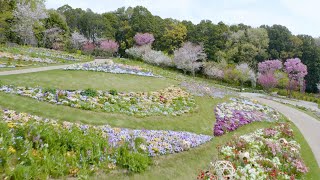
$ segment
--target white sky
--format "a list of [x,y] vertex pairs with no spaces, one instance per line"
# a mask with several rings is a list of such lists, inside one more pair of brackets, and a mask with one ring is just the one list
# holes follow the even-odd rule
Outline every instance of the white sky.
[[57,8],[66,4],[68,4],[74,8],[91,9],[95,12],[101,13],[116,10],[116,8],[141,5],[147,8],[152,14],[161,16],[163,18],[172,18],[182,20],[190,20],[195,23],[199,23],[201,20],[206,19],[211,20],[214,24],[222,21],[227,24],[235,24],[242,23],[256,27],[266,23],[267,25],[280,24],[286,26],[294,34],[307,34],[316,37],[320,37],[320,17],[317,11],[320,7],[320,0],[47,0],[46,4],[47,8]]

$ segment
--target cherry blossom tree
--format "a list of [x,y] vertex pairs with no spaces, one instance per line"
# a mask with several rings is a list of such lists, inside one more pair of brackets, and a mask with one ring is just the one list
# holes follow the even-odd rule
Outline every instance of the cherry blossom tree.
[[37,43],[36,37],[35,37],[33,29],[34,25],[37,23],[41,24],[41,19],[43,19],[47,18],[47,14],[45,9],[45,5],[40,1],[38,2],[33,6],[31,5],[31,1],[24,0],[20,0],[17,4],[15,9],[13,13],[15,19],[15,23],[12,28],[13,32],[17,33],[17,35],[23,42],[23,44],[36,45]]
[[261,73],[276,72],[274,71],[278,70],[282,69],[283,66],[281,61],[279,60],[267,60],[263,62],[260,62],[258,65],[258,71]]
[[136,43],[136,45],[141,46],[146,45],[150,45],[154,42],[155,38],[154,38],[153,34],[147,33],[137,33],[134,37],[134,39]]
[[297,84],[297,82],[300,86],[300,90],[303,91],[305,85],[304,81],[304,77],[308,74],[307,70],[307,66],[301,62],[302,61],[298,58],[293,58],[295,59],[287,59],[285,63],[284,62],[285,67],[285,71],[288,75],[289,79],[289,86],[288,84],[289,92],[289,97],[291,94],[292,89],[293,91],[293,84]]
[[242,63],[238,65],[237,64],[236,69],[239,73],[238,72],[239,76],[238,78],[241,83],[241,89],[239,90],[242,90],[243,84],[247,81],[251,80],[252,84],[252,86],[254,86],[255,80],[256,77],[254,72],[249,66],[247,63]]
[[116,42],[112,40],[104,40],[100,42],[100,49],[108,53],[112,53],[112,54],[117,52],[119,47],[119,44]]
[[198,71],[203,64],[203,63],[206,59],[206,55],[203,50],[203,47],[200,45],[195,45],[190,42],[186,42],[188,43],[184,43],[183,47],[175,51],[174,52],[174,62],[177,68],[182,70],[185,72],[183,73],[190,72],[191,72],[194,77],[196,71]]
[[81,49],[82,46],[87,42],[88,42],[88,39],[81,34],[77,32],[73,32],[71,35],[71,39],[73,47],[73,48],[77,49]]
[[273,73],[269,72],[267,73],[261,74],[261,73],[259,74],[258,79],[258,83],[267,91],[268,91],[272,88],[276,87],[278,83],[278,81],[276,77],[275,77]]

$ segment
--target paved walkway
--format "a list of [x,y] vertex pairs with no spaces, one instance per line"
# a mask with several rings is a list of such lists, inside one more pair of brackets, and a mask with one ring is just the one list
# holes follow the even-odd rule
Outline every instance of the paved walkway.
[[242,93],[239,95],[246,97],[255,99],[262,103],[267,105],[277,110],[283,114],[296,125],[301,132],[311,148],[313,152],[318,163],[319,168],[320,166],[320,122],[314,118],[298,110],[277,102],[260,97],[259,98],[259,94],[249,93]]
[[[24,69],[16,70],[4,71],[0,72],[0,76],[11,75],[17,74],[21,74],[37,72],[53,70],[66,68],[67,67],[71,65],[72,64],[67,64],[69,65],[62,65],[52,66],[44,67],[34,68]],[[88,63],[103,63],[108,60],[104,59],[94,59],[96,60],[89,62],[85,62]]]

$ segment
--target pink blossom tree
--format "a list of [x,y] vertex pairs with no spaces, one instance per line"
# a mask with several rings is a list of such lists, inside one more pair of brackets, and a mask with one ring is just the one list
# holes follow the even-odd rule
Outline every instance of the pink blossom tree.
[[274,75],[273,73],[269,72],[268,73],[260,74],[259,73],[258,79],[258,83],[267,91],[268,91],[272,88],[276,87],[278,83],[278,81]]
[[136,45],[141,46],[146,45],[150,45],[154,42],[155,38],[154,38],[153,34],[147,33],[137,33],[134,37],[134,39],[136,43]]
[[301,62],[302,61],[298,58],[294,58],[292,59],[287,59],[285,63],[284,62],[285,67],[285,71],[288,75],[289,79],[289,83],[288,87],[289,91],[289,97],[291,94],[292,89],[293,91],[293,84],[300,84],[300,90],[303,91],[305,84],[301,82],[304,82],[304,77],[308,74],[307,70],[307,66]]
[[88,53],[92,53],[93,52],[95,48],[95,44],[91,42],[87,41],[89,42],[84,43],[82,47],[83,51]]
[[276,71],[277,70],[283,69],[282,68],[283,66],[281,61],[279,60],[267,60],[263,62],[260,62],[258,65],[258,71],[263,74],[265,73],[272,72],[272,73]]
[[101,50],[106,51],[104,52],[110,53],[112,54],[117,52],[119,47],[119,44],[116,42],[112,40],[105,40],[100,42],[100,46],[99,46]]

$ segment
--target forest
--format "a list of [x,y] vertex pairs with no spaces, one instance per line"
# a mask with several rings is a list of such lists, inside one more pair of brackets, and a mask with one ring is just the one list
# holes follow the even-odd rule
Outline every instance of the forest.
[[65,5],[56,9],[46,9],[43,0],[22,0],[26,3],[20,3],[16,0],[2,0],[0,3],[0,43],[5,44],[12,43],[76,52],[85,53],[86,49],[95,49],[88,52],[96,56],[105,55],[94,47],[98,44],[108,46],[105,48],[117,48],[116,52],[111,53],[115,56],[127,57],[126,50],[135,46],[135,42],[134,38],[137,33],[150,33],[154,38],[152,45],[152,49],[164,52],[167,56],[172,56],[176,50],[182,47],[185,42],[190,42],[202,46],[207,58],[207,62],[218,63],[222,61],[226,62],[230,65],[235,64],[247,63],[254,71],[258,71],[258,64],[266,60],[279,60],[283,63],[288,59],[297,58],[301,59],[301,62],[307,66],[308,72],[305,78],[306,92],[318,92],[317,84],[320,80],[320,39],[304,34],[296,35],[292,34],[288,28],[279,24],[271,25],[262,25],[259,27],[253,27],[241,23],[239,24],[230,25],[220,22],[216,24],[209,20],[203,20],[199,23],[195,24],[187,20],[180,21],[175,19],[168,18],[164,19],[158,16],[154,15],[147,9],[141,6],[127,8],[123,7],[113,11],[100,14],[94,12],[90,9],[73,8],[69,5]]

